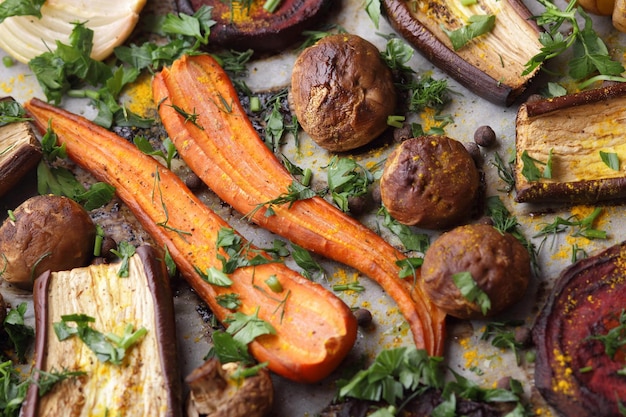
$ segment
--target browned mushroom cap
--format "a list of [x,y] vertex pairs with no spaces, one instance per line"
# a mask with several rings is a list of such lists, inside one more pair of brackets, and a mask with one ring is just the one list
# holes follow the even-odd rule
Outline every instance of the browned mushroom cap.
[[257,375],[238,380],[234,375],[240,364],[234,363],[222,364],[216,359],[209,359],[202,365],[192,371],[185,380],[191,390],[187,402],[187,416],[192,417],[202,416],[211,417],[265,417],[272,408],[274,395],[272,382],[268,370],[264,368],[260,370]]
[[404,141],[391,153],[387,159],[380,182],[380,190],[382,202],[390,214],[400,223],[431,229],[441,229],[456,225],[470,214],[480,183],[479,174],[471,155],[461,143],[445,136],[425,136]]
[[[528,252],[520,242],[511,234],[498,232],[493,226],[483,224],[472,224],[458,227],[444,234],[432,243],[425,255],[422,270],[422,281],[425,292],[436,305],[448,314],[462,319],[481,318],[499,313],[521,299],[527,288],[530,276],[530,258]],[[463,296],[453,278],[453,274],[469,272],[477,285],[488,297],[492,306],[484,315],[479,304]]]
[[21,289],[32,290],[34,278],[47,270],[59,271],[87,265],[92,258],[96,232],[95,226],[88,214],[82,206],[69,198],[51,195],[31,197],[20,205],[13,213],[14,219],[7,218],[0,228],[0,270],[3,271],[0,277],[9,283]]
[[356,35],[346,34],[338,34],[325,37],[316,44],[304,50],[296,60],[292,73],[290,99],[295,114],[304,131],[320,146],[330,151],[346,151],[365,145],[377,137],[386,129],[388,116],[394,113],[396,102],[396,94],[391,71],[382,60],[378,49],[368,41]]

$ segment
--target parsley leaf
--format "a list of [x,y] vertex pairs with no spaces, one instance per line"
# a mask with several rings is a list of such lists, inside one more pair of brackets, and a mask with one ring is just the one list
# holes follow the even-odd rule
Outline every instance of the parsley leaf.
[[370,18],[374,25],[376,29],[378,29],[380,20],[381,10],[381,4],[380,0],[366,0],[365,4],[365,8],[366,12]]
[[[17,122],[32,120],[30,118],[26,117],[26,113],[23,107],[17,102],[13,100],[0,100],[0,127],[10,123]],[[1,5],[5,3],[0,3]]]
[[[147,333],[147,329],[143,327],[133,332],[133,325],[127,324],[124,329],[124,333],[120,336],[111,333],[105,334],[94,329],[89,325],[95,321],[95,318],[84,314],[61,315],[61,321],[53,323],[53,328],[59,340],[63,341],[71,337],[76,336],[87,345],[101,362],[110,362],[116,365],[121,365],[127,350],[131,347],[139,342]],[[77,326],[71,326],[67,323],[75,323]]]
[[383,206],[377,213],[383,217],[383,223],[392,233],[398,237],[405,248],[406,251],[416,251],[424,254],[430,243],[430,238],[427,234],[421,233],[416,233],[408,226],[402,224],[393,219],[387,210]]
[[604,346],[605,354],[613,359],[618,351],[624,346],[626,346],[626,311],[622,310],[620,315],[614,319],[616,325],[609,330],[606,334],[589,336],[589,339],[601,341]]
[[620,161],[618,156],[617,153],[600,151],[599,153],[602,161],[610,168],[616,171],[619,171],[620,167]]
[[0,414],[5,417],[19,417],[21,406],[25,399],[29,384],[29,380],[21,380],[19,370],[14,367],[11,361],[0,362]]
[[108,184],[101,182],[92,184],[89,189],[85,188],[76,178],[70,170],[62,166],[58,166],[58,159],[63,159],[67,157],[65,145],[57,146],[57,136],[49,126],[46,132],[41,139],[41,145],[43,156],[37,167],[37,186],[39,194],[44,195],[49,193],[68,197],[80,203],[89,211],[102,206],[110,201],[113,197],[115,192],[115,188]]
[[365,195],[368,191],[368,187],[373,181],[373,175],[351,158],[333,156],[328,164],[327,179],[330,193],[333,200],[340,209],[345,212],[349,212],[349,206],[348,202],[349,198]]
[[468,20],[469,24],[461,27],[455,30],[449,31],[444,28],[443,30],[449,38],[455,51],[460,49],[473,39],[490,32],[495,27],[495,15],[471,15]]
[[304,248],[293,243],[290,243],[293,249],[292,256],[294,260],[299,267],[304,270],[300,273],[308,279],[312,280],[316,274],[317,275],[323,278],[326,274],[323,268],[313,257],[310,252],[305,249]]
[[[522,153],[521,158],[523,165],[522,170],[522,174],[529,182],[537,181],[542,178],[548,178],[548,179],[552,177],[552,157],[553,151],[551,148],[549,152],[548,160],[545,162],[540,161],[530,156],[525,149]],[[543,173],[537,166],[537,164],[544,165]]]
[[213,332],[213,340],[214,344],[209,356],[216,356],[221,363],[237,362],[252,363],[253,359],[250,355],[248,351],[247,345],[259,336],[277,333],[272,325],[258,317],[259,310],[257,309],[253,315],[249,315],[239,312],[234,313],[230,315],[224,320],[227,327],[226,331],[217,331]]
[[[625,71],[622,64],[611,59],[607,47],[592,27],[592,21],[588,14],[579,6],[577,0],[570,0],[565,9],[561,10],[549,0],[538,0],[545,8],[544,12],[534,18],[539,25],[548,29],[540,34],[539,41],[542,45],[540,52],[531,58],[526,64],[522,75],[527,75],[544,62],[557,56],[572,48],[573,57],[569,62],[569,75],[576,81],[581,81],[596,72],[604,76],[613,77],[619,81],[626,81],[623,77],[617,77]],[[565,36],[560,29],[564,24],[568,24],[572,27]],[[578,17],[583,17],[584,26],[581,30]],[[587,85],[583,83],[580,88]]]
[[462,296],[470,302],[475,303],[480,307],[483,315],[486,315],[491,308],[491,302],[488,296],[478,285],[469,271],[457,273],[452,275],[453,282],[459,290]]
[[420,383],[439,388],[443,387],[443,374],[440,368],[441,358],[429,357],[424,350],[419,350],[413,347],[402,347],[381,351],[369,368],[358,372],[351,380],[343,383],[338,392],[338,398],[343,399],[349,397],[372,401],[384,400],[391,405],[395,405],[402,399],[404,390],[416,390]]
[[42,18],[41,7],[45,2],[45,0],[4,0],[0,5],[0,24],[7,18],[13,16],[33,16],[38,18]]
[[28,308],[26,303],[20,303],[17,307],[10,310],[9,311],[3,322],[5,330],[13,344],[19,361],[24,362],[27,349],[34,337],[35,333],[33,328],[25,324],[25,314]]
[[131,257],[135,254],[136,250],[134,246],[126,241],[121,241],[118,245],[118,249],[111,249],[112,254],[113,253],[121,259],[121,263],[117,273],[119,277],[129,277],[129,262]]

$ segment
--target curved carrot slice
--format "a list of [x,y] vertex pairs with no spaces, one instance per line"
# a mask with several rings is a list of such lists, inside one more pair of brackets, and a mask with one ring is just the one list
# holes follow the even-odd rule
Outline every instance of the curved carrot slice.
[[[157,74],[153,80],[153,98],[158,105],[161,119],[180,155],[191,169],[221,198],[242,214],[250,214],[255,223],[307,249],[355,268],[376,281],[394,300],[410,326],[416,346],[425,349],[432,355],[441,355],[443,351],[445,320],[445,314],[436,308],[423,293],[420,285],[415,285],[419,278],[404,281],[399,278],[400,267],[395,262],[406,257],[368,228],[344,213],[322,198],[316,197],[288,204],[271,206],[275,215],[266,216],[266,207],[254,211],[256,207],[274,199],[288,190],[293,178],[262,141],[247,117],[229,77],[214,59],[206,55],[180,58],[171,67]],[[193,123],[184,114],[193,115]]]
[[[273,325],[277,334],[260,336],[250,344],[250,351],[260,362],[269,361],[269,368],[276,373],[293,380],[303,382],[316,382],[327,376],[336,368],[353,346],[356,338],[356,320],[348,307],[338,298],[320,285],[306,279],[283,264],[276,262],[238,268],[227,276],[234,282],[228,288],[208,284],[196,270],[205,271],[211,267],[222,268],[216,247],[218,232],[229,225],[190,192],[176,175],[120,137],[80,117],[33,98],[24,106],[42,130],[49,121],[61,144],[65,144],[69,158],[89,171],[97,178],[114,186],[118,195],[132,211],[145,229],[159,245],[166,246],[184,277],[210,307],[219,320],[223,321],[232,312],[219,305],[215,298],[221,294],[236,293],[241,301],[240,312],[250,315],[258,311],[258,316]],[[264,281],[273,276],[277,277],[284,290],[276,294]]]

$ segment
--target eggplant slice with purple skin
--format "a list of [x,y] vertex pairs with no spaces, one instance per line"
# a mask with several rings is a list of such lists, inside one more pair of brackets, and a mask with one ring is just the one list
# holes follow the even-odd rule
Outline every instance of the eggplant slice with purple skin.
[[[383,0],[384,11],[392,27],[426,58],[472,92],[496,104],[509,106],[524,93],[529,91],[530,83],[540,70],[540,66],[523,76],[526,63],[534,56],[539,53],[542,46],[539,42],[540,28],[531,20],[532,14],[520,0],[482,0],[473,5],[463,6],[459,0]],[[492,30],[471,40],[456,51],[445,31],[454,31],[467,25],[470,17],[475,15],[495,15],[495,24]]]
[[[619,374],[625,368],[626,348],[623,344],[626,332],[626,242],[611,247],[596,255],[579,261],[563,271],[555,285],[533,328],[533,339],[537,349],[537,359],[535,369],[535,385],[547,401],[563,416],[592,417],[620,416],[620,400],[623,408],[626,397],[626,378]],[[611,345],[611,339],[619,344],[613,352],[607,352],[607,346]]]
[[216,47],[241,51],[252,49],[256,53],[271,54],[280,52],[303,39],[301,35],[304,30],[312,29],[321,22],[333,4],[333,0],[282,0],[276,10],[271,13],[262,8],[266,0],[253,0],[249,8],[242,2],[231,2],[220,0],[175,0],[179,11],[191,15],[203,5],[212,7],[212,18],[216,23],[211,29],[208,48]]
[[[555,202],[592,204],[602,201],[622,200],[626,198],[626,175],[624,169],[626,158],[626,132],[623,127],[626,122],[626,83],[620,83],[554,98],[530,101],[521,105],[518,111],[516,122],[516,152],[515,177],[516,201],[531,203]],[[529,169],[533,164],[543,175],[529,175]],[[551,165],[551,175],[544,175],[548,161]],[[614,162],[606,161],[612,157]]]
[[[140,246],[129,260],[128,277],[117,276],[122,263],[101,264],[59,272],[46,272],[36,279],[33,298],[35,309],[36,338],[35,345],[35,369],[49,373],[67,371],[84,373],[57,382],[50,391],[40,396],[40,383],[31,383],[21,415],[27,417],[98,414],[105,415],[183,417],[182,386],[178,363],[173,301],[165,266],[156,250],[149,246]],[[96,319],[89,327],[106,335],[112,333],[119,336],[129,324],[136,330],[144,327],[147,331],[143,337],[127,348],[121,364],[100,361],[90,347],[76,336],[60,341],[54,330],[54,323],[61,322],[63,315],[83,314]],[[37,381],[42,377],[40,372],[35,372],[34,376]]]

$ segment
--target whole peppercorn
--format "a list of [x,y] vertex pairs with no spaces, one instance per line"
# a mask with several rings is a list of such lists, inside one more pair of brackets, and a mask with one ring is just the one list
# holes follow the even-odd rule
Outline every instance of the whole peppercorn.
[[203,184],[203,181],[201,180],[199,176],[192,172],[190,173],[189,173],[185,179],[185,183],[190,190],[196,190],[200,189]]
[[358,325],[361,327],[367,327],[371,325],[373,319],[372,315],[370,311],[364,308],[359,308],[355,310],[354,309],[353,313],[357,320]]
[[496,136],[495,133],[491,127],[484,125],[486,126],[481,126],[475,131],[474,136],[474,140],[477,145],[484,147],[490,147],[494,145],[496,140]]

